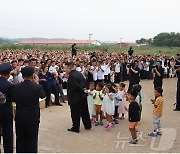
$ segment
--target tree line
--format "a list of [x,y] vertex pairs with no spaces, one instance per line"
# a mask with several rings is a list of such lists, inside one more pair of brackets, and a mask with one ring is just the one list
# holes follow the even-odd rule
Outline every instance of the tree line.
[[173,32],[169,33],[163,32],[165,33],[161,33],[156,36],[153,38],[148,39],[142,38],[140,40],[136,40],[136,43],[139,44],[146,44],[156,46],[160,46],[175,47],[180,47],[180,33],[177,33]]

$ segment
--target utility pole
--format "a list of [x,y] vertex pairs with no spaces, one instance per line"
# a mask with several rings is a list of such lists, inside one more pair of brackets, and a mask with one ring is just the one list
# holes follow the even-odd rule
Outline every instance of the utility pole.
[[123,38],[120,38],[120,49],[121,47],[121,43]]
[[91,42],[91,36],[94,34],[89,34],[89,47],[91,45],[90,40]]

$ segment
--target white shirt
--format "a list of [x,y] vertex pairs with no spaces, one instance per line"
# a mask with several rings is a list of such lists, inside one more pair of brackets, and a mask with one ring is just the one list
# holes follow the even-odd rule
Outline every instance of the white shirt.
[[79,67],[77,67],[76,70],[82,73],[83,75],[85,70],[84,67],[83,68]]
[[102,66],[102,68],[104,71],[104,75],[106,75],[110,74],[110,66],[105,64]]
[[93,80],[96,81],[97,81],[97,68],[94,68],[92,65],[91,68],[93,71],[94,69],[93,74]]
[[51,73],[57,73],[57,68],[60,68],[56,65],[54,66],[50,66],[49,71]]
[[102,65],[101,67],[102,68],[98,70],[98,67],[97,70],[97,79],[100,80],[104,80],[104,73],[101,69],[103,69]]
[[144,68],[145,71],[149,71],[149,68],[150,62],[146,62]]
[[115,72],[118,73],[120,72],[120,63],[115,63]]

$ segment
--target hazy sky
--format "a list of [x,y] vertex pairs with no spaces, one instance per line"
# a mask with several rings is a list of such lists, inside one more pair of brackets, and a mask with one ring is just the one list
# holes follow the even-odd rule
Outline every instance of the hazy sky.
[[180,0],[0,0],[0,36],[12,38],[27,37],[41,37],[56,38],[79,39],[88,39],[88,33],[93,33],[92,39],[103,41],[119,41],[120,37],[123,38],[122,41],[133,41],[142,37],[147,38],[152,37],[161,32],[180,32]]

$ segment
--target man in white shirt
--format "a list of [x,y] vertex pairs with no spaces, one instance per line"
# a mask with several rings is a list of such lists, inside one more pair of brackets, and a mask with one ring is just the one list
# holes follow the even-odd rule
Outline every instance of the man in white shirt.
[[97,65],[97,82],[104,82],[104,71],[102,66],[102,62],[98,62]]
[[118,59],[114,65],[115,65],[115,83],[119,83],[120,81],[120,69],[121,65],[119,59]]
[[106,60],[103,66],[102,67],[104,71],[104,81],[105,83],[109,83],[110,81],[110,66],[107,60]]
[[80,72],[84,75],[85,71],[84,62],[82,60],[79,64],[79,66],[75,69]]
[[91,70],[93,71],[93,80],[96,84],[97,80],[97,65],[96,67],[97,64],[95,60],[94,62],[92,62]]

